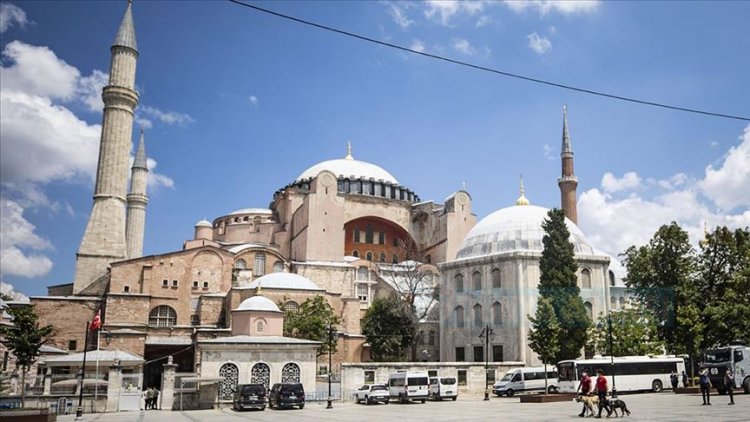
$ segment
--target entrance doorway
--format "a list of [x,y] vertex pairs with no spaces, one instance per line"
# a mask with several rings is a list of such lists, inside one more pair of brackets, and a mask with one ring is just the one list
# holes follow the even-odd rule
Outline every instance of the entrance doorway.
[[143,384],[143,388],[146,389],[153,386],[161,390],[162,388],[161,384],[163,371],[163,365],[167,363],[167,358],[173,355],[173,363],[178,365],[175,372],[194,372],[194,347],[182,345],[146,345],[145,350],[144,357],[147,363],[144,367]]

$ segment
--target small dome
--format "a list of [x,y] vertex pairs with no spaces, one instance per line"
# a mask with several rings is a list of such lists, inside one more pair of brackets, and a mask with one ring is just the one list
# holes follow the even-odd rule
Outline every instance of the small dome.
[[[545,233],[542,227],[542,222],[546,219],[549,209],[532,205],[518,205],[498,210],[483,219],[472,228],[465,238],[456,259],[484,256],[511,251],[530,251],[541,252],[543,248],[542,240]],[[566,224],[570,233],[570,240],[573,244],[575,254],[594,255],[594,251],[579,228],[570,220],[566,218]]]
[[374,164],[358,160],[345,158],[325,161],[317,164],[307,169],[294,180],[299,181],[316,177],[322,171],[326,170],[331,172],[337,177],[349,177],[379,180],[396,185],[400,184],[389,172]]
[[211,228],[213,227],[211,223],[211,222],[208,221],[204,219],[202,219],[195,224],[195,227],[206,227]]
[[245,300],[234,310],[239,311],[260,311],[281,312],[276,304],[271,300],[265,297],[260,295],[256,295]]
[[261,289],[277,289],[300,290],[323,290],[310,280],[298,274],[282,272],[275,272],[260,277],[248,285],[248,288],[257,288],[259,285]]

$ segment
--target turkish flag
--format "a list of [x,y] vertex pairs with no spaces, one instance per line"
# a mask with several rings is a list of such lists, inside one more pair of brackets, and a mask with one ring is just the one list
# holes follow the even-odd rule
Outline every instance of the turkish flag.
[[100,328],[101,327],[101,323],[100,310],[99,310],[90,324],[90,329],[92,330],[96,330]]

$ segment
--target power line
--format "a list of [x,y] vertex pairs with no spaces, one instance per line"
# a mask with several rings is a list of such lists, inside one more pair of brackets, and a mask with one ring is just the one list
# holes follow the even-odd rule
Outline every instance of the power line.
[[686,112],[710,116],[746,121],[750,121],[750,117],[738,116],[683,107],[643,100],[635,98],[611,94],[603,92],[559,83],[508,72],[493,68],[478,65],[438,55],[415,50],[396,44],[372,38],[310,21],[277,12],[237,0],[229,0],[230,2],[268,14],[320,29],[368,42],[414,54],[458,65],[509,77],[592,95],[639,104]]

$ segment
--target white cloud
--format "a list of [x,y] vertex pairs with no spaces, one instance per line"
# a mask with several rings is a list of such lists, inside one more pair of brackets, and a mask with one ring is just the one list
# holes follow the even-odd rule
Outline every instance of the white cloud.
[[72,100],[77,91],[77,83],[81,73],[74,67],[59,59],[52,50],[43,46],[32,46],[19,41],[12,41],[6,45],[2,53],[3,58],[13,63],[10,67],[0,67],[0,90],[5,91],[20,91],[28,94],[64,100]]
[[715,147],[719,145],[719,142],[715,141],[712,141],[708,144],[712,147]]
[[259,104],[259,100],[257,96],[253,95],[252,94],[249,98],[249,100],[254,107],[257,107]]
[[154,191],[161,187],[174,188],[174,181],[170,177],[156,172],[155,170],[157,163],[153,158],[147,158],[147,167],[149,171],[147,178],[147,187],[150,191]]
[[536,54],[542,55],[550,51],[552,46],[550,41],[545,37],[533,32],[527,36],[528,41],[528,45]]
[[705,171],[705,179],[699,184],[703,194],[712,199],[722,209],[729,210],[742,206],[746,207],[750,206],[750,124],[744,130],[743,135],[739,137],[741,143],[737,146],[732,147],[723,158],[723,162],[716,168],[712,165],[708,165]]
[[424,14],[429,19],[446,26],[450,25],[450,20],[456,15],[465,13],[472,16],[482,11],[486,2],[482,1],[441,0],[427,0],[425,3],[425,9]]
[[409,3],[388,3],[388,10],[394,22],[398,25],[403,29],[407,29],[414,24],[414,20],[411,19],[407,16],[405,11],[408,7]]
[[492,21],[491,17],[487,15],[481,15],[477,20],[475,26],[478,28],[484,27]]
[[50,242],[35,233],[36,227],[23,217],[23,208],[16,202],[0,197],[0,275],[13,275],[27,277],[36,277],[45,275],[51,270],[53,263],[48,257],[38,252],[52,249]]
[[92,74],[88,76],[80,78],[78,82],[78,94],[79,98],[87,107],[89,111],[101,113],[103,109],[104,105],[102,98],[102,89],[108,83],[109,77],[106,73],[98,70],[93,70]]
[[[737,228],[750,226],[750,177],[748,177],[750,140],[749,126],[745,129],[741,145],[731,148],[718,170],[708,165],[704,179],[696,180],[683,173],[678,173],[665,180],[644,182],[636,173],[627,173],[619,180],[608,172],[602,179],[602,189],[591,189],[582,193],[578,202],[579,223],[590,242],[597,247],[615,256],[633,245],[639,246],[647,243],[660,226],[675,221],[689,233],[692,242],[696,245],[703,236],[703,225],[706,221],[709,227],[722,226]],[[640,189],[637,193],[633,189],[644,188],[648,184],[663,189],[649,198]],[[729,210],[731,206],[745,207],[734,213],[723,212],[715,207],[725,205],[724,210]],[[715,185],[722,189],[714,189]]]
[[134,117],[134,121],[137,126],[142,129],[147,130],[152,128],[153,127],[153,123],[151,120],[137,114]]
[[459,52],[466,55],[472,55],[476,53],[476,49],[472,46],[468,40],[464,39],[456,38],[453,44],[454,49]]
[[628,172],[624,174],[622,178],[619,179],[611,173],[607,171],[602,178],[601,185],[604,191],[608,193],[612,193],[622,191],[635,190],[641,186],[641,178],[634,172]]
[[23,29],[29,22],[27,19],[26,13],[19,7],[9,3],[0,3],[0,33],[3,33],[12,27],[16,25]]
[[424,52],[425,50],[425,44],[421,41],[417,39],[414,39],[411,44],[409,48],[412,50],[420,52]]
[[555,0],[528,0],[524,1],[514,0],[504,0],[503,3],[515,12],[520,13],[530,9],[539,11],[540,15],[545,15],[553,11],[559,12],[566,15],[581,13],[590,13],[596,11],[600,4],[600,0],[567,0],[563,1]]
[[555,149],[547,143],[545,143],[543,147],[544,153],[544,157],[549,160],[553,160],[557,158],[554,155],[554,153]]
[[11,284],[0,281],[0,293],[10,297],[14,301],[28,303],[30,299],[22,293],[15,290]]
[[162,123],[170,125],[175,124],[182,126],[194,122],[193,118],[187,114],[173,111],[163,111],[155,107],[144,105],[140,105],[137,109],[141,114],[154,119]]

